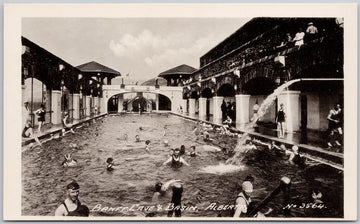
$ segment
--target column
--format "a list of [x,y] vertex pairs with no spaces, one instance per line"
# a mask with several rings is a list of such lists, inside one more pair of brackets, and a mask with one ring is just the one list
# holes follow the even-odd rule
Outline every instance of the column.
[[72,94],[73,96],[73,119],[78,120],[80,119],[80,94]]
[[213,117],[214,123],[222,123],[222,116],[221,105],[224,98],[225,97],[218,96],[214,96],[213,99],[213,111],[212,109],[213,113]]
[[182,102],[182,111],[183,109],[182,113],[185,114],[187,113],[187,99],[183,99]]
[[301,115],[300,100],[300,91],[282,91],[278,96],[278,109],[277,107],[278,111],[280,107],[280,104],[284,104],[284,108],[286,116],[286,131],[291,133],[291,132],[300,130],[300,119]]
[[205,118],[206,118],[206,103],[207,99],[205,98],[199,98],[199,117],[200,119]]
[[195,114],[195,105],[196,107],[195,103],[196,99],[189,99],[189,114],[190,116],[194,116]]
[[107,104],[106,106],[107,103],[104,97],[102,97],[98,100],[100,100],[100,112],[101,114],[106,113],[107,113]]
[[22,105],[23,108],[23,103],[28,101],[26,98],[26,91],[25,93],[26,89],[26,85],[22,85],[22,103],[21,101]]
[[120,94],[118,97],[118,113],[121,113],[123,110],[123,94]]
[[95,116],[99,114],[99,101],[97,96],[95,97],[94,98],[94,114]]
[[51,105],[52,115],[51,120],[53,124],[61,124],[62,122],[61,105],[61,91],[57,90],[52,90],[51,93]]
[[239,95],[235,95],[236,105],[236,123],[243,124],[243,123],[247,123],[250,121],[249,112],[250,95],[247,95],[241,94]]
[[156,111],[159,111],[159,94],[156,94]]
[[85,109],[86,107],[85,112],[85,117],[90,117],[90,97],[92,96],[84,95],[85,99]]

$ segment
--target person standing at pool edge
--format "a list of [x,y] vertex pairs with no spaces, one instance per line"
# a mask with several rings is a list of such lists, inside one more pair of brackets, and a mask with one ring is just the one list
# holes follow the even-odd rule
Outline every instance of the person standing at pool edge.
[[43,104],[42,103],[40,107],[35,113],[39,116],[38,121],[38,126],[39,124],[38,129],[39,133],[41,133],[41,129],[45,121],[45,116],[46,112],[45,109],[45,105]]
[[81,204],[78,198],[79,192],[79,185],[74,181],[73,181],[67,185],[67,197],[60,205],[56,210],[55,212],[55,216],[89,216],[89,210],[87,206],[85,205],[81,205]]
[[277,114],[276,118],[276,122],[278,126],[279,132],[279,138],[284,138],[285,134],[285,125],[286,115],[284,111],[284,105],[282,102],[280,105],[280,108]]

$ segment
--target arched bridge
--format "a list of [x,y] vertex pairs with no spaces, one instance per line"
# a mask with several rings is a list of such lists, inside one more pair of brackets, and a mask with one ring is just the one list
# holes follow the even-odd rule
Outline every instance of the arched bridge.
[[162,110],[159,108],[160,102],[159,98],[163,98],[167,99],[170,103],[169,108],[172,112],[176,112],[182,105],[183,90],[182,87],[166,86],[150,86],[128,85],[104,85],[102,91],[103,89],[103,95],[102,93],[103,99],[102,106],[108,113],[108,103],[111,98],[117,97],[119,106],[118,112],[123,111],[124,94],[131,93],[150,93],[155,94],[156,98],[155,99],[155,106],[154,110],[157,111]]

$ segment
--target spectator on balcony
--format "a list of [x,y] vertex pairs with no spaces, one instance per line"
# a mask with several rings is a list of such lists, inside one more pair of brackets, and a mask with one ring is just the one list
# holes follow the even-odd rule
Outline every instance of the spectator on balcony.
[[318,33],[318,29],[314,26],[312,22],[311,21],[308,25],[308,28],[306,30],[306,42],[308,42],[316,38],[316,37]]
[[276,46],[277,49],[281,48],[285,48],[292,47],[293,45],[293,40],[290,34],[291,33],[287,33],[285,38],[284,38],[279,46]]
[[299,30],[295,35],[294,39],[292,40],[295,42],[295,46],[300,46],[304,44],[304,38],[305,34],[302,29],[303,28],[299,28]]

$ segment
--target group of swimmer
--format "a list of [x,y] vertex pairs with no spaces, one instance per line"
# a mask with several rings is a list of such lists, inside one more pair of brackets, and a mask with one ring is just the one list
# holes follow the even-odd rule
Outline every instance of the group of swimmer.
[[[176,179],[172,179],[163,183],[157,182],[154,187],[154,192],[151,203],[154,204],[158,204],[170,199],[170,201],[175,208],[181,206],[181,198],[182,196],[184,183],[180,180]],[[56,209],[55,214],[57,216],[89,216],[89,210],[86,206],[81,204],[78,198],[79,192],[79,185],[74,181],[67,185],[67,196],[63,203]],[[232,216],[235,217],[249,217],[248,210],[251,200],[251,194],[253,191],[253,186],[254,178],[248,175],[240,185],[242,190],[237,196],[235,200],[235,205]],[[304,164],[305,159],[298,153],[298,146],[294,145],[292,146],[291,150],[286,148],[284,144],[278,145],[273,141],[270,143],[263,142],[254,138],[245,142],[249,149],[256,149],[256,145],[260,145],[267,146],[270,150],[282,151],[284,154],[289,156],[288,162],[292,163],[299,164]],[[241,137],[241,134],[233,133],[229,131],[228,126],[225,125],[218,127],[208,124],[200,122],[194,129],[196,133],[197,137],[201,136],[204,142],[212,142],[209,132],[214,131],[219,134],[234,137]],[[190,166],[182,156],[187,154],[185,145],[182,145],[178,148],[171,149],[170,156],[162,165],[170,165],[175,168],[183,165]],[[65,167],[69,167],[76,166],[77,162],[70,154],[66,154],[64,162],[61,164]],[[106,171],[113,171],[117,165],[112,157],[106,158]],[[168,210],[168,217],[176,216],[174,217],[181,217],[181,209]],[[200,156],[200,154],[196,152],[196,146],[191,145],[188,155],[191,157]],[[271,212],[271,208],[265,213],[258,212],[254,215],[250,217],[263,217]],[[145,140],[145,150],[149,152],[151,150],[150,146],[151,140]],[[159,215],[154,212],[146,213],[147,218],[148,217]],[[138,133],[135,137],[135,142],[142,142]],[[124,133],[123,139],[128,142],[128,135]],[[233,150],[227,149],[229,150],[221,150],[225,153],[228,153]],[[164,145],[168,147],[168,141],[164,139]],[[166,136],[166,126],[164,126],[164,131],[163,136]],[[320,197],[318,193],[314,193],[314,197]],[[143,128],[139,126],[139,131],[143,131]]]

